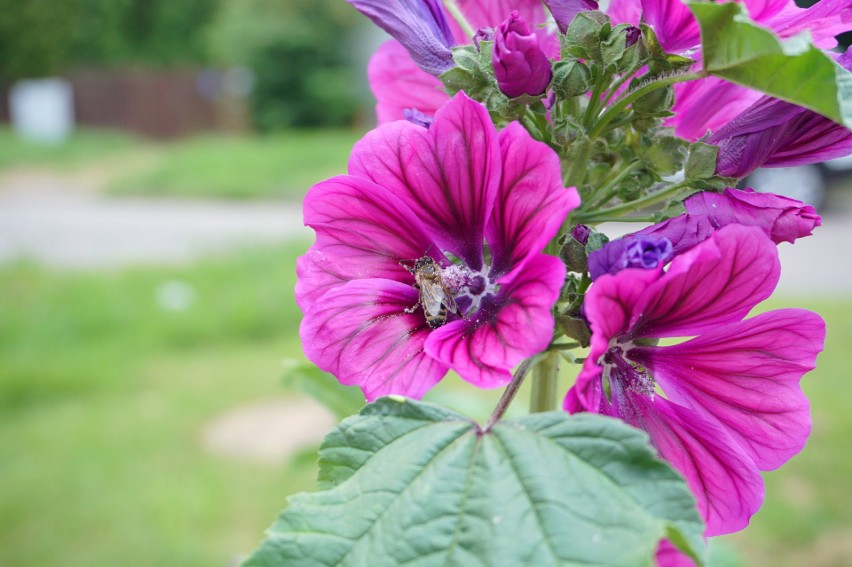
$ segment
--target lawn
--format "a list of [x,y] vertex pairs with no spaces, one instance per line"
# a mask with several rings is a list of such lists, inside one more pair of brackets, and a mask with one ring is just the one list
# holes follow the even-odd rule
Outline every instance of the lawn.
[[56,146],[24,142],[7,129],[0,129],[0,171],[23,167],[79,173],[93,172],[99,188],[110,195],[124,195],[191,198],[208,197],[235,199],[269,198],[299,201],[314,183],[345,172],[345,167],[352,145],[364,133],[353,130],[295,130],[263,136],[241,136],[203,135],[171,142],[156,142],[106,130],[79,129],[66,143]]
[[[0,479],[0,565],[30,566],[171,565],[224,565],[252,549],[291,492],[312,488],[316,468],[309,458],[276,467],[209,454],[200,443],[200,431],[211,419],[247,402],[292,395],[282,383],[281,358],[299,358],[298,311],[293,303],[294,261],[306,245],[299,243],[280,248],[248,251],[186,267],[129,269],[112,273],[57,273],[24,263],[0,269]],[[767,503],[746,531],[725,540],[744,557],[743,564],[789,566],[807,564],[819,567],[843,564],[849,556],[848,535],[852,530],[852,494],[846,487],[852,472],[848,441],[852,418],[846,403],[847,370],[852,364],[852,298],[845,300],[774,300],[773,307],[800,305],[822,312],[829,321],[829,339],[818,370],[805,378],[804,386],[814,405],[814,432],[808,447],[780,472],[767,474]],[[472,390],[451,377],[429,397],[483,418],[500,392],[465,398],[458,394]]]

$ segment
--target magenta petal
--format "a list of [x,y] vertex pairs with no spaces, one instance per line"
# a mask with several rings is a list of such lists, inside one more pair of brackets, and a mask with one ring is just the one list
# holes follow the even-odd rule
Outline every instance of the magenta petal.
[[376,113],[379,124],[404,119],[403,110],[413,108],[431,116],[449,99],[440,80],[420,69],[413,60],[407,50],[395,40],[390,40],[380,47],[370,60],[367,72],[371,89],[377,100]]
[[695,562],[685,554],[680,551],[668,540],[662,540],[658,548],[655,558],[655,563],[657,567],[695,567]]
[[760,98],[760,93],[715,77],[708,77],[703,79],[678,84],[674,86],[675,94],[675,102],[672,110],[676,115],[666,121],[666,125],[674,127],[676,135],[694,141],[703,136],[709,131],[716,130],[729,122]]
[[700,34],[698,23],[685,3],[680,0],[642,0],[642,19],[653,28],[664,50],[669,53],[681,53],[700,44]]
[[[785,8],[769,17],[761,17],[756,19],[760,24],[773,30],[782,38],[787,38],[805,31],[810,32],[813,44],[818,47],[829,50],[837,45],[835,36],[847,31],[852,27],[852,6],[848,0],[821,0],[809,8],[800,10],[794,2],[790,0]],[[751,6],[748,11],[752,13]]]
[[799,385],[800,378],[814,367],[817,354],[822,350],[826,324],[816,313],[798,309],[785,309],[759,315],[751,319],[720,327],[682,344],[666,347],[640,347],[631,351],[631,358],[649,368],[670,398],[707,414],[729,432],[761,470],[776,469],[803,448],[810,430],[809,404]]
[[492,275],[503,275],[532,253],[541,251],[549,240],[555,235],[568,212],[580,204],[579,196],[574,188],[565,189],[562,184],[559,157],[547,145],[533,140],[521,125],[514,121],[499,133],[501,153],[505,156],[498,199],[486,229],[486,239],[490,247],[494,261],[492,265]]
[[512,279],[502,284],[497,295],[484,298],[478,311],[468,320],[462,319],[448,324],[434,331],[426,341],[426,351],[430,356],[451,367],[464,379],[479,387],[495,387],[507,384],[511,379],[511,369],[523,360],[545,349],[551,340],[554,326],[551,310],[558,297],[565,275],[565,268],[560,259],[543,254],[530,257],[519,271],[512,274]]
[[627,392],[630,415],[624,416],[630,423],[647,431],[661,456],[683,474],[696,500],[698,509],[707,526],[705,536],[711,536],[738,531],[747,526],[750,518],[759,508],[764,497],[763,481],[756,466],[738,447],[726,430],[690,410],[658,397],[653,401],[643,395]]
[[[547,27],[541,25],[547,23],[547,15],[541,0],[457,0],[457,3],[465,17],[475,30],[488,27],[495,28],[515,10],[526,20],[534,31],[544,51],[552,56],[556,56],[558,52],[558,39]],[[454,19],[450,17],[450,25],[456,38],[459,43],[471,43],[471,39],[457,24]]]
[[352,175],[368,179],[385,188],[402,200],[421,220],[433,235],[441,250],[447,250],[464,260],[471,269],[478,270],[483,266],[483,243],[485,224],[499,190],[500,170],[500,153],[497,132],[485,108],[461,92],[436,113],[434,121],[428,130],[404,121],[388,123],[370,132],[354,146],[348,167]]
[[[775,245],[759,228],[730,225],[719,230],[708,239],[674,259],[665,275],[646,289],[639,304],[634,307],[635,316],[631,326],[631,337],[658,337],[691,336],[723,324],[740,320],[756,305],[772,293],[780,275],[780,266]],[[630,277],[627,269],[614,277]]]
[[574,386],[570,389],[563,404],[564,409],[572,413],[580,411],[598,412],[601,406],[602,394],[600,379],[602,369],[598,360],[608,350],[610,341],[627,330],[634,313],[634,309],[645,289],[660,277],[660,272],[655,270],[629,269],[622,272],[617,277],[603,276],[597,279],[587,294],[585,300],[585,311],[593,331],[589,353]]
[[306,313],[300,328],[300,332],[306,356],[320,368],[335,375],[341,383],[360,386],[369,401],[383,395],[397,394],[419,399],[446,374],[448,367],[426,355],[423,346],[430,331],[421,312],[405,313],[417,300],[417,292],[412,286],[389,280],[365,279],[350,282],[329,291]]
[[424,251],[434,247],[421,222],[401,201],[384,189],[367,180],[350,176],[339,176],[316,185],[306,195],[303,207],[305,223],[316,230],[317,242],[297,263],[298,282],[296,288],[296,301],[304,311],[326,291],[349,280],[376,277],[412,282],[410,274],[399,264],[399,260],[413,260],[423,255]]

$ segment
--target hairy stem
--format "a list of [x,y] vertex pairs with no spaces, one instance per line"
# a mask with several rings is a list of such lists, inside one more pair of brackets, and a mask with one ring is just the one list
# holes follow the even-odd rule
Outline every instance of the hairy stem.
[[530,369],[537,361],[539,357],[533,357],[523,361],[514,373],[512,381],[507,387],[484,428],[482,429],[482,433],[488,433],[495,424],[501,419],[516,396],[522,384]]
[[636,89],[623,94],[615,103],[602,114],[592,130],[589,136],[593,139],[601,134],[608,124],[612,120],[624,111],[629,104],[649,93],[659,89],[668,87],[677,83],[700,79],[707,76],[705,72],[702,71],[694,73],[677,74],[650,82]]
[[637,160],[629,164],[620,171],[613,178],[597,189],[591,194],[587,200],[589,208],[592,209],[602,206],[615,196],[620,182],[641,165],[641,162]]
[[468,37],[472,39],[476,35],[476,31],[466,18],[457,4],[455,0],[443,0],[443,4],[447,10],[453,17]]
[[558,392],[558,383],[559,363],[560,357],[554,353],[547,353],[538,363],[533,370],[533,378],[532,391],[530,401],[530,413],[553,411],[556,407]]
[[602,219],[611,220],[624,220],[620,218],[616,219],[612,218],[613,215],[618,216],[661,202],[673,196],[689,184],[689,180],[685,180],[636,200],[609,208],[589,213],[585,215],[581,213],[577,215],[578,222],[603,222]]

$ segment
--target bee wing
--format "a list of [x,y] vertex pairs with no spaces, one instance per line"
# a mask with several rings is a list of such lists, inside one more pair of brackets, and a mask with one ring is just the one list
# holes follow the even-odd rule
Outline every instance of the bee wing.
[[444,294],[443,303],[445,305],[449,312],[458,313],[458,308],[456,303],[452,295],[448,289],[444,286],[442,286],[442,290]]
[[422,282],[420,289],[420,299],[425,312],[433,316],[437,316],[441,311],[442,304],[446,304],[447,297],[442,286],[432,282]]

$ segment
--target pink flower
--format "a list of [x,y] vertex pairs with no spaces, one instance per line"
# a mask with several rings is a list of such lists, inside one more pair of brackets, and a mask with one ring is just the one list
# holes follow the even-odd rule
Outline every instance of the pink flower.
[[[817,113],[775,98],[763,96],[708,138],[707,142],[719,146],[716,170],[718,175],[741,178],[761,167],[786,167],[819,162],[852,154],[852,131]],[[837,61],[848,70],[852,70],[852,50],[847,50]]]
[[515,10],[500,25],[495,35],[492,56],[494,72],[500,90],[509,98],[515,98],[523,95],[538,96],[544,93],[551,80],[552,74],[550,61],[539,45],[535,35],[531,33],[524,19]]
[[[760,98],[761,93],[711,77],[701,80],[675,85],[675,103],[672,109],[675,115],[665,123],[674,128],[677,135],[693,141],[725,124]],[[810,8],[798,8],[793,0],[740,0],[754,21],[764,27],[770,29],[783,39],[807,31],[818,48],[833,48],[836,44],[835,36],[849,29],[852,19],[852,7],[847,0],[822,0]],[[665,50],[672,53],[682,53],[691,57],[699,57],[700,35],[697,22],[683,0],[613,0],[607,12],[615,21],[636,24],[641,20],[652,26]]]
[[[563,284],[565,269],[561,261],[541,252],[569,211],[580,203],[576,191],[562,187],[559,159],[546,145],[533,140],[517,122],[497,133],[484,107],[460,93],[438,111],[429,129],[402,120],[386,124],[367,134],[353,149],[347,174],[313,186],[304,203],[305,223],[317,231],[317,243],[298,261],[296,299],[305,314],[300,331],[307,356],[321,368],[335,375],[343,384],[358,384],[370,400],[389,393],[420,397],[451,368],[468,381],[484,388],[508,384],[512,366],[547,347],[554,327],[551,311]],[[446,323],[432,329],[417,303],[419,295],[414,276],[403,266],[428,255],[442,267],[447,289],[459,311],[448,313]],[[491,256],[485,256],[485,241]]]
[[[763,500],[763,485],[759,471],[777,468],[802,449],[810,431],[809,404],[799,386],[799,379],[813,367],[824,340],[824,321],[814,313],[797,309],[782,309],[743,319],[750,310],[773,292],[781,271],[774,243],[758,228],[731,224],[671,262],[668,270],[629,269],[599,278],[585,297],[585,311],[593,331],[590,352],[576,383],[566,396],[564,408],[572,412],[587,411],[613,416],[646,431],[658,452],[685,476],[707,525],[707,537],[743,529]],[[658,338],[695,337],[671,346],[656,346]]]
[[[368,78],[371,89],[377,100],[376,111],[379,124],[403,118],[403,109],[415,108],[426,114],[432,114],[449,99],[439,79],[421,70],[403,46],[394,39],[382,45],[370,61],[368,67]],[[547,15],[541,0],[456,0],[469,23],[476,29],[491,27],[496,28],[515,9],[533,29],[534,33],[546,54],[554,57],[559,51],[558,39],[548,28],[539,26],[547,21]],[[447,17],[457,44],[470,44],[473,40],[464,33],[452,17]]]

